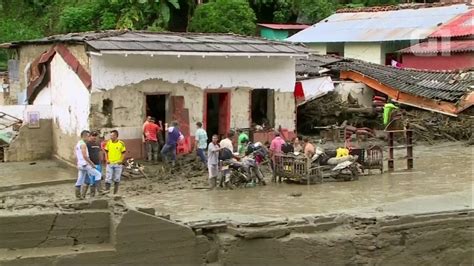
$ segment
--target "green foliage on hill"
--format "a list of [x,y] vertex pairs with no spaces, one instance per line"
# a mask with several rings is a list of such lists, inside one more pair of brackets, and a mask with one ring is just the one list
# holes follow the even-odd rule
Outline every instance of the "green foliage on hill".
[[230,33],[253,35],[256,31],[256,17],[254,12],[246,0],[217,0],[215,1],[200,5],[197,7],[188,27],[189,31],[198,32]]
[[[187,23],[189,31],[210,32],[230,32],[251,35],[256,34],[256,22],[277,23],[290,23],[299,22],[312,24],[332,14],[339,7],[363,6],[397,4],[402,0],[232,0],[212,0],[196,7],[196,0],[0,0],[0,43],[36,38],[60,33],[116,29],[129,29],[159,31],[168,30],[170,25],[175,25],[181,23],[183,31]],[[0,70],[5,69],[7,56],[6,50],[0,50]]]

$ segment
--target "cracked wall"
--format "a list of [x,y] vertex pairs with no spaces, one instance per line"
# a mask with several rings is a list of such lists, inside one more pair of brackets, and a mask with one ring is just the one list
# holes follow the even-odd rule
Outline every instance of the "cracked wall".
[[408,264],[445,265],[474,264],[473,210],[455,211],[402,216],[368,217],[357,217],[345,215],[311,216],[290,220],[286,219],[264,222],[234,223],[204,221],[184,225],[153,215],[154,210],[131,209],[120,201],[97,200],[89,202],[59,204],[60,211],[48,211],[33,215],[30,211],[23,215],[0,215],[0,227],[9,228],[8,232],[0,232],[0,265],[22,265],[26,264],[47,265],[81,265],[93,263],[110,264],[143,264],[147,263],[197,265],[209,264],[218,265],[347,265],[366,264],[401,265]]

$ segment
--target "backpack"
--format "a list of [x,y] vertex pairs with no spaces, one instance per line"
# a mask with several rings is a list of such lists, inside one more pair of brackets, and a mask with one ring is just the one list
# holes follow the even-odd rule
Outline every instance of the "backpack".
[[290,153],[294,152],[294,148],[292,144],[287,142],[286,141],[283,145],[282,143],[281,151],[282,149],[282,152],[286,154],[286,153]]
[[232,151],[231,151],[227,148],[223,148],[223,149],[219,151],[219,160],[228,160],[232,158],[233,158],[233,155]]

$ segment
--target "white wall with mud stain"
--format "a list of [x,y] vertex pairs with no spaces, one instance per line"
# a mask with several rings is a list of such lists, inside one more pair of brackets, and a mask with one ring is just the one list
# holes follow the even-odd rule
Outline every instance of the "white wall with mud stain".
[[60,55],[56,54],[51,62],[51,80],[47,87],[42,89],[34,101],[33,105],[51,105],[52,109],[53,119],[62,132],[69,135],[78,135],[83,130],[88,128],[88,124],[90,96],[89,92],[77,75],[67,64]]
[[204,58],[200,56],[171,56],[157,55],[153,56],[147,55],[103,55],[101,56],[92,56],[91,63],[92,85],[94,90],[109,90],[119,86],[134,84],[149,79],[162,79],[171,83],[184,82],[205,89],[210,89],[236,87],[265,88],[291,92],[294,90],[295,74],[295,59],[287,57],[242,57],[208,56]]
[[77,75],[63,59],[59,54],[56,54],[50,63],[51,71],[51,76],[49,84],[40,91],[33,104],[34,105],[50,105],[53,123],[53,149],[55,154],[61,158],[70,161],[75,160],[71,151],[82,130],[89,129],[89,124],[88,119],[90,111],[90,95],[89,91],[84,85]]

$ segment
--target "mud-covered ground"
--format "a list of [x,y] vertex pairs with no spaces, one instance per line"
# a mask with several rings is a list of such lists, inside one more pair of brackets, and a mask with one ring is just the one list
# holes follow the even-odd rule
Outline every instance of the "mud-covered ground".
[[[193,156],[182,158],[179,166],[173,170],[160,164],[156,165],[144,164],[147,179],[134,174],[133,179],[124,178],[119,193],[129,205],[155,208],[158,213],[170,214],[172,218],[186,221],[210,219],[233,219],[248,220],[272,217],[290,217],[307,214],[360,211],[379,213],[403,213],[457,209],[470,209],[473,205],[472,189],[473,181],[474,148],[463,143],[446,143],[430,146],[415,146],[415,170],[405,171],[404,149],[396,152],[396,172],[379,174],[375,170],[371,176],[362,176],[359,181],[345,182],[330,182],[316,185],[278,184],[270,182],[271,175],[266,171],[267,186],[232,190],[217,190],[211,191],[207,189],[207,170],[194,160]],[[55,185],[24,189],[0,193],[0,209],[13,211],[32,207],[41,209],[41,203],[74,201],[73,180],[70,184]]]

